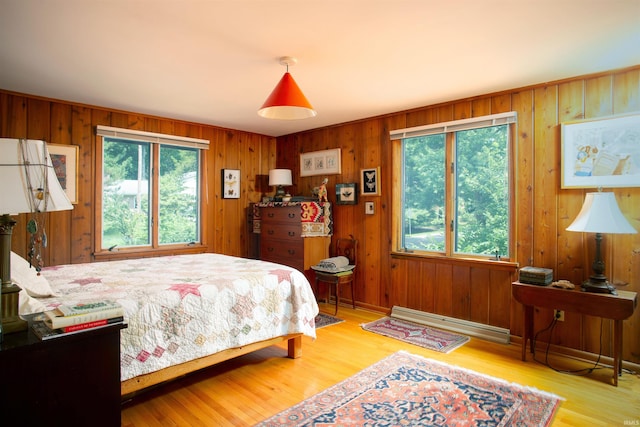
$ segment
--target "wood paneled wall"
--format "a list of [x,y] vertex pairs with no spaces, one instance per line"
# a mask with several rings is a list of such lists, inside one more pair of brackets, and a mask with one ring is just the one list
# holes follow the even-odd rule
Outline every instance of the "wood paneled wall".
[[[0,91],[0,137],[15,138],[42,139],[53,144],[70,144],[79,146],[78,173],[78,202],[72,211],[54,212],[47,215],[46,229],[51,247],[43,251],[44,265],[52,265],[93,261],[94,245],[94,203],[96,159],[96,125],[102,125],[204,139],[210,140],[210,148],[204,152],[204,168],[203,172],[206,197],[202,218],[203,242],[206,251],[238,256],[247,256],[251,248],[249,243],[252,239],[247,226],[247,209],[250,203],[260,201],[263,190],[260,177],[268,174],[269,169],[275,167],[276,155],[276,138],[239,131],[138,114],[81,105]],[[241,169],[241,197],[237,199],[221,199],[221,172],[222,168]],[[23,214],[17,217],[18,225],[13,229],[12,250],[24,256],[30,238],[26,230],[28,215]]]
[[[553,268],[556,279],[563,278],[579,284],[590,275],[595,243],[592,234],[574,233],[564,230],[577,215],[588,190],[560,188],[561,155],[560,126],[562,122],[640,112],[640,66],[631,68],[450,102],[286,136],[278,138],[277,165],[294,170],[292,194],[309,195],[313,187],[319,185],[323,177],[299,177],[299,153],[338,148],[342,151],[342,174],[329,176],[330,201],[335,201],[335,183],[360,182],[360,169],[381,166],[382,196],[360,197],[358,205],[334,205],[335,236],[353,235],[360,240],[359,267],[356,298],[362,307],[387,308],[398,305],[512,329],[512,335],[522,336],[522,307],[511,298],[511,281],[518,277],[515,270],[498,264],[484,264],[391,255],[391,194],[392,175],[390,130],[511,111],[517,111],[516,198],[516,260],[521,266],[530,265]],[[603,246],[607,277],[622,289],[640,292],[640,234],[604,236]],[[559,323],[551,339],[553,344],[598,354],[600,350],[600,319],[566,312],[564,322]],[[624,323],[624,360],[640,363],[640,309]],[[640,188],[606,189],[615,193],[620,207],[633,226],[640,231]],[[602,353],[610,356],[612,321],[604,321]],[[536,326],[547,325],[552,318],[551,310],[537,309]],[[364,201],[374,201],[375,215],[364,214]],[[541,342],[550,339],[540,336]]]

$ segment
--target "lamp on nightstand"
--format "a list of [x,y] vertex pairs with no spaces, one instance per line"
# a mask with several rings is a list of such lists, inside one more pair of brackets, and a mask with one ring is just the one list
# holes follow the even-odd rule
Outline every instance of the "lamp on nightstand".
[[269,171],[269,186],[276,186],[277,188],[274,199],[274,200],[278,202],[283,200],[282,199],[285,194],[284,186],[288,186],[292,185],[292,175],[291,170],[287,169],[273,169]]
[[605,266],[600,249],[603,233],[618,234],[633,234],[637,232],[628,222],[618,207],[614,193],[608,192],[593,192],[587,194],[581,210],[575,220],[566,230],[570,231],[595,233],[596,246],[595,251],[595,259],[592,266],[593,272],[589,279],[582,284],[582,291],[616,294],[615,288],[609,283],[607,278],[604,274]]
[[18,309],[20,287],[11,281],[11,241],[13,228],[16,222],[10,215],[29,213],[33,215],[26,227],[32,236],[29,251],[30,263],[39,270],[41,263],[40,247],[47,245],[45,228],[46,212],[72,209],[73,207],[59,183],[44,141],[35,140],[0,138],[0,271],[1,287],[0,310],[2,316],[0,326],[0,341],[3,333],[11,333],[26,329],[26,322],[19,318]]

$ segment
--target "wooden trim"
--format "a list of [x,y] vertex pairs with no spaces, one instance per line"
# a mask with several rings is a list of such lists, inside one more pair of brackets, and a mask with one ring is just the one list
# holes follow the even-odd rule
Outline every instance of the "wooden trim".
[[121,382],[121,396],[126,397],[134,393],[147,388],[179,377],[190,373],[254,351],[278,344],[284,341],[288,341],[288,352],[287,356],[290,358],[299,358],[302,354],[302,334],[289,334],[291,335],[282,336],[239,347],[224,350],[214,354],[172,366],[153,372],[135,377]]

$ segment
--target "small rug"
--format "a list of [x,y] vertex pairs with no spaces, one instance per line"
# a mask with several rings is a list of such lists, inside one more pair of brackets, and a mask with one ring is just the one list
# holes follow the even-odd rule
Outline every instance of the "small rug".
[[366,426],[370,427],[409,426],[549,426],[562,398],[555,395],[428,359],[401,351],[390,356],[316,395],[264,421],[256,426],[278,426],[285,427],[308,426]]
[[385,317],[369,323],[361,325],[365,330],[393,338],[432,350],[444,353],[448,353],[468,342],[470,338],[466,336],[433,328],[420,324],[389,317]]
[[321,313],[320,313],[316,316],[315,321],[315,328],[318,329],[327,326],[343,322],[344,320],[327,314]]

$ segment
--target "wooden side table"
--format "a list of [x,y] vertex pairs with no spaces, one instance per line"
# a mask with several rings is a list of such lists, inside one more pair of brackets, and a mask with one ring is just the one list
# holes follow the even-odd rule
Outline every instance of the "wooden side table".
[[[0,390],[0,410],[4,416],[11,415],[19,425],[50,425],[116,427],[121,425],[120,362],[120,330],[126,328],[126,324],[119,323],[41,342],[33,333],[31,329],[6,335],[0,347],[0,363],[2,367],[2,386]],[[25,316],[31,325],[33,315]]]
[[569,290],[547,286],[542,286],[513,282],[512,291],[514,298],[524,306],[524,326],[522,350],[522,360],[526,362],[526,351],[527,341],[530,341],[530,349],[533,354],[533,335],[534,323],[533,308],[538,307],[561,310],[610,319],[614,319],[614,345],[613,350],[614,364],[613,383],[616,387],[618,383],[618,377],[622,372],[622,322],[632,315],[637,305],[637,293],[628,291],[618,291],[618,295],[613,295],[600,293],[582,292],[578,286],[573,290]]

